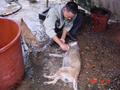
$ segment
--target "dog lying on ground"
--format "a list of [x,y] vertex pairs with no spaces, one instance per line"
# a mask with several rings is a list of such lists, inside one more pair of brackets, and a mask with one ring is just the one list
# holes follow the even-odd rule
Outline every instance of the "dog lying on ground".
[[71,82],[73,85],[74,90],[78,90],[77,87],[77,78],[79,74],[81,66],[80,56],[78,43],[77,42],[73,42],[69,44],[70,48],[65,54],[65,56],[63,58],[63,63],[61,68],[59,68],[59,69],[55,74],[50,76],[48,75],[44,75],[44,77],[50,79],[54,79],[51,81],[47,81],[43,83],[46,84],[54,84],[60,79],[66,83]]

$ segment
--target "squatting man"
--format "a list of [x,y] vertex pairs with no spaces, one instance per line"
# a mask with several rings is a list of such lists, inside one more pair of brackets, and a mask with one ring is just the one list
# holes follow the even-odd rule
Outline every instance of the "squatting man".
[[[66,51],[69,50],[69,45],[65,43],[65,39],[67,35],[73,40],[77,39],[76,38],[76,37],[80,31],[81,23],[82,18],[81,17],[79,13],[78,6],[75,2],[69,2],[63,5],[61,4],[53,6],[55,7],[50,8],[43,23],[45,30],[46,34],[51,38],[60,46],[62,50]],[[59,36],[61,32],[61,36],[59,38]]]

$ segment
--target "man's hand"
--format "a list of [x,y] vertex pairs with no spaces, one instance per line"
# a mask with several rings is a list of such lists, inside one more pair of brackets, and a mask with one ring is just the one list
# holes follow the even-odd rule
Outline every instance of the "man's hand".
[[61,39],[62,44],[59,46],[63,49],[62,50],[66,51],[69,50],[69,45],[67,44],[65,44],[65,40],[61,38],[60,41]]
[[65,51],[68,51],[69,49],[69,45],[64,43],[60,44],[61,49]]
[[62,40],[60,39],[56,36],[54,36],[53,39],[61,48],[61,49],[65,51],[69,50],[69,45],[67,43],[66,45],[64,39]]
[[61,38],[60,40],[64,43],[65,43],[65,40]]

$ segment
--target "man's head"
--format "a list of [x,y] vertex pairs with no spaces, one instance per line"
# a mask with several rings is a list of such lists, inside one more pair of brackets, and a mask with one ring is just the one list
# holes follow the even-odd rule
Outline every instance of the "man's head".
[[72,20],[72,18],[76,15],[78,11],[78,7],[76,3],[74,2],[69,2],[65,5],[63,14],[66,19],[71,20]]

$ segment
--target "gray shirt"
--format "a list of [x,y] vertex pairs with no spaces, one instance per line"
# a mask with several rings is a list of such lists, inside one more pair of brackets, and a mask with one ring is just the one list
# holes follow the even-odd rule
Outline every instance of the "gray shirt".
[[[63,7],[66,5],[62,5],[58,4],[60,5],[56,5],[50,9],[43,24],[44,24],[44,27],[46,31],[46,33],[50,38],[54,38],[52,37],[56,36],[56,33],[54,29],[55,29],[55,24],[57,28],[61,28],[64,27],[62,28],[68,31],[70,31],[70,29],[71,29],[73,25],[73,21],[75,18],[74,16],[73,20],[70,21],[66,20],[65,19],[63,15],[63,11],[62,13]],[[60,22],[57,22],[58,21]]]

